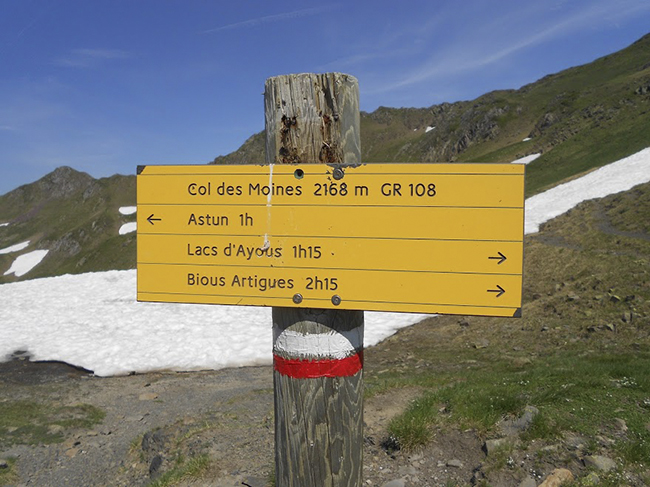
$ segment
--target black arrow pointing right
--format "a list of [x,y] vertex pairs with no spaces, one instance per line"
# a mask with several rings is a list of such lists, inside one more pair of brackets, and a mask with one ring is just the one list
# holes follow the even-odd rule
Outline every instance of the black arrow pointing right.
[[499,265],[503,263],[506,259],[507,260],[506,256],[500,252],[498,252],[498,256],[491,256],[487,258],[489,259],[498,260],[497,264]]
[[499,289],[487,290],[487,292],[497,293],[496,296],[497,298],[504,294],[505,292],[505,290],[499,285],[497,285],[497,288]]
[[154,214],[151,214],[147,219],[147,220],[150,224],[154,225],[154,221],[162,221],[162,219],[160,218],[154,218]]

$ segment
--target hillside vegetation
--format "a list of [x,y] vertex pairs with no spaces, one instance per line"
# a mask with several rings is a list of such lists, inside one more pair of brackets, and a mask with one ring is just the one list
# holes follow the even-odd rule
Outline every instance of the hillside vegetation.
[[[527,194],[532,195],[562,180],[622,158],[650,146],[650,34],[625,49],[582,66],[551,75],[517,90],[506,90],[491,92],[474,100],[436,105],[426,108],[380,108],[371,113],[361,113],[362,161],[368,162],[509,162],[527,155],[541,153],[541,157],[529,165],[527,176]],[[252,136],[235,152],[215,159],[212,164],[247,163],[264,162],[264,132]]]
[[[135,233],[119,236],[119,229],[123,223],[134,220],[135,216],[124,216],[119,213],[119,207],[135,205],[135,177],[118,175],[97,180],[88,175],[63,166],[34,183],[22,186],[0,198],[0,222],[9,222],[8,226],[0,227],[0,250],[29,240],[30,244],[24,252],[36,249],[48,249],[49,253],[41,263],[23,277],[27,279],[72,273],[135,268],[136,244]],[[0,254],[0,283],[21,280],[12,274],[7,276],[3,275],[16,257],[16,253]]]

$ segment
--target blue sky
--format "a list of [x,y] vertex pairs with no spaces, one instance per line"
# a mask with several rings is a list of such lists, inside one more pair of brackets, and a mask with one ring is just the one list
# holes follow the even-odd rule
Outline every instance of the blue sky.
[[263,129],[263,84],[268,77],[290,73],[342,71],[359,78],[362,111],[371,111],[380,106],[427,107],[438,103],[472,99],[494,89],[518,88],[541,77],[622,49],[650,31],[650,2],[646,0],[463,0],[317,2],[308,0],[276,2],[240,0],[236,2],[185,0],[0,0],[0,194],[37,179],[63,164],[99,177],[134,173],[138,164],[202,164],[238,148],[250,135]]

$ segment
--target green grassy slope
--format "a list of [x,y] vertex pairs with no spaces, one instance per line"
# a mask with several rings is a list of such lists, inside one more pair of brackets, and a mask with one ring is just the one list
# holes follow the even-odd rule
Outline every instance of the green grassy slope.
[[[51,250],[43,261],[23,278],[32,278],[70,273],[133,268],[135,264],[135,233],[119,236],[118,231],[123,223],[135,220],[135,215],[125,216],[119,213],[119,207],[135,205],[135,177],[117,176],[96,180],[86,174],[67,168],[60,168],[35,183],[23,186],[0,197],[0,220],[11,224],[0,228],[0,249],[30,240],[30,246],[20,253],[41,249]],[[3,275],[15,258],[17,253],[0,254],[0,270]],[[8,276],[0,275],[0,283],[20,280],[12,274]]]

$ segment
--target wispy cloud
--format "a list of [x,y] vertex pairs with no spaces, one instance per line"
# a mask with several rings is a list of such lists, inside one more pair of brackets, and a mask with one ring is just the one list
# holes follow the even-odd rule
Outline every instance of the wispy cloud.
[[242,28],[250,28],[259,26],[265,24],[292,20],[304,17],[317,15],[333,9],[337,6],[333,4],[328,6],[316,7],[278,14],[260,17],[255,18],[202,31],[203,34],[219,32]]
[[542,14],[537,8],[515,12],[504,23],[504,18],[500,18],[491,23],[484,23],[476,28],[473,38],[485,39],[480,45],[468,37],[468,41],[455,43],[453,48],[436,53],[411,70],[404,73],[401,77],[375,87],[372,91],[376,93],[382,93],[445,77],[456,74],[474,71],[493,65],[529,48],[561,38],[567,34],[600,27],[635,15],[642,11],[650,10],[650,3],[642,3],[632,0],[621,0],[615,3],[603,0],[591,4],[588,8],[565,12],[559,20],[557,16],[540,21]]
[[91,68],[96,67],[107,61],[125,59],[132,57],[130,53],[122,50],[112,49],[92,49],[85,48],[81,49],[75,49],[66,55],[54,60],[53,64],[61,67],[80,68]]

